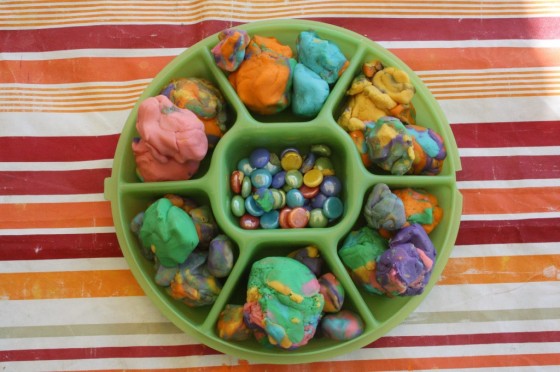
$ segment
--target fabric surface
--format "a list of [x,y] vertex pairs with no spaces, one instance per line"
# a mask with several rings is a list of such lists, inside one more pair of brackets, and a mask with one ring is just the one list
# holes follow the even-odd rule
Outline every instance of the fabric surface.
[[[560,65],[560,4],[557,0],[423,1],[408,0],[385,2],[329,0],[295,1],[145,1],[129,0],[57,1],[1,0],[0,5],[0,370],[162,370],[169,369],[267,371],[442,370],[555,370],[560,368]],[[103,198],[104,179],[110,176],[114,152],[123,125],[138,96],[156,74],[179,53],[200,40],[229,26],[270,18],[304,18],[341,26],[370,38],[390,50],[412,68],[431,90],[446,114],[459,147],[463,171],[457,172],[457,185],[464,198],[463,214],[456,244],[442,276],[424,302],[400,325],[367,347],[324,362],[286,366],[258,365],[216,352],[185,334],[164,318],[144,294],[132,276],[118,246],[108,201]]]

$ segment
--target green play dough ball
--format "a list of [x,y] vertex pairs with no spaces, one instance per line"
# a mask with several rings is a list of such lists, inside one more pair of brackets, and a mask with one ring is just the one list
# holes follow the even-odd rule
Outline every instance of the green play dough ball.
[[140,238],[145,247],[153,247],[155,255],[161,264],[166,267],[172,267],[183,263],[199,243],[199,239],[196,228],[190,216],[182,209],[173,205],[167,198],[161,198],[150,206],[145,212],[143,224],[140,233]]

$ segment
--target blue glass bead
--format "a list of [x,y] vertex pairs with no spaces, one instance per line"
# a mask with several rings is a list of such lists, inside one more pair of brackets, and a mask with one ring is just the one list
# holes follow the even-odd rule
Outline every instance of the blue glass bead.
[[241,196],[244,198],[246,198],[251,194],[252,190],[252,185],[251,178],[249,177],[244,177],[241,184]]
[[231,210],[233,215],[237,217],[240,217],[245,214],[245,202],[244,198],[239,195],[235,195],[231,200]]
[[305,199],[302,194],[298,189],[290,189],[286,194],[286,204],[291,208],[301,207],[304,205]]
[[243,172],[245,175],[246,176],[250,175],[255,168],[252,166],[251,165],[249,161],[249,158],[244,158],[238,161],[237,168],[238,170]]
[[304,174],[305,173],[312,169],[313,169],[316,160],[316,156],[314,153],[311,153],[307,154],[304,160],[300,169],[300,172]]
[[321,193],[320,193],[315,196],[315,197],[311,199],[311,206],[314,208],[322,208],[325,201],[328,198],[325,194]]
[[323,205],[323,214],[329,219],[335,219],[341,216],[344,210],[344,206],[340,198],[335,196],[331,196],[326,199]]
[[265,212],[264,211],[259,205],[253,197],[247,197],[245,200],[245,208],[247,213],[253,216],[258,217],[262,216]]
[[256,169],[250,174],[252,185],[256,188],[267,188],[271,186],[272,180],[272,176],[269,171],[268,171],[264,169]]
[[270,159],[270,152],[265,148],[258,148],[254,150],[253,151],[249,157],[249,162],[253,168],[262,168],[266,166]]
[[308,223],[310,227],[315,228],[321,228],[327,226],[328,222],[328,218],[324,215],[323,210],[320,208],[315,208],[310,211],[310,218]]
[[285,182],[285,180],[286,172],[282,170],[274,175],[273,178],[271,186],[274,188],[278,189],[284,186]]
[[322,184],[321,182],[320,188],[321,192],[327,196],[335,196],[339,194],[342,188],[340,180],[335,176],[324,176]]
[[263,229],[275,229],[279,227],[279,213],[276,209],[271,211],[263,214],[260,218],[260,224]]
[[274,202],[274,198],[271,190],[267,188],[258,188],[254,193],[252,197],[261,208],[264,212],[268,212],[272,210]]

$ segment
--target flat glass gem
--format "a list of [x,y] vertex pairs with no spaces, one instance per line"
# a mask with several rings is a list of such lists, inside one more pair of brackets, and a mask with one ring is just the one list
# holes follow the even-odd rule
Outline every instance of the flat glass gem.
[[270,158],[268,162],[264,167],[264,169],[268,170],[272,175],[274,175],[281,171],[282,171],[280,160],[276,154],[274,153],[270,153]]
[[254,193],[252,197],[264,212],[268,212],[272,210],[273,208],[274,199],[273,194],[271,190],[267,188],[258,188]]
[[287,220],[288,225],[293,228],[303,228],[307,226],[309,219],[309,213],[304,207],[298,207],[293,209],[288,213]]
[[285,153],[284,153],[281,158],[281,164],[283,169],[287,171],[290,170],[298,170],[301,166],[303,162],[303,160],[301,156],[298,152],[294,151],[289,151]]
[[314,169],[318,169],[322,172],[324,176],[330,175],[334,175],[335,174],[334,169],[334,167],[330,159],[326,157],[320,157],[316,160],[315,164]]
[[298,188],[302,185],[303,181],[303,177],[300,171],[298,170],[290,170],[286,172],[285,177],[285,184],[292,188]]
[[278,228],[279,224],[279,212],[276,210],[271,210],[271,211],[264,214],[260,217],[260,224],[263,229],[274,229]]
[[311,199],[311,207],[314,208],[322,208],[325,201],[328,197],[324,194],[322,193],[318,193],[315,197]]
[[252,230],[257,229],[259,226],[260,221],[258,217],[250,215],[251,214],[246,214],[240,217],[240,225],[243,229]]
[[273,203],[273,209],[280,209],[286,205],[286,193],[282,190],[274,189],[270,189],[271,192],[273,197],[274,202]]
[[343,212],[344,207],[342,202],[340,198],[333,196],[327,198],[324,203],[322,209],[325,216],[330,219],[335,219],[341,216]]
[[311,187],[316,187],[320,185],[323,180],[323,174],[320,170],[316,169],[310,169],[303,177],[303,182],[306,186]]
[[283,170],[279,172],[275,174],[274,174],[271,186],[274,188],[279,189],[283,187],[285,183],[285,181],[286,171],[283,171]]
[[279,224],[281,228],[290,228],[289,224],[288,223],[288,216],[292,209],[288,207],[285,207],[281,209],[279,213]]
[[300,169],[300,172],[304,174],[313,168],[315,164],[316,156],[315,154],[311,152],[305,156],[305,158]]
[[313,228],[321,228],[327,226],[328,222],[328,218],[324,215],[323,210],[320,208],[315,208],[310,211],[309,226]]
[[243,198],[247,198],[251,193],[252,189],[252,185],[251,178],[247,176],[242,180],[241,189],[241,195]]
[[251,196],[252,197],[247,197],[245,200],[245,208],[247,213],[254,216],[259,217],[264,214],[264,210],[259,206],[255,199]]
[[250,174],[252,185],[256,188],[267,188],[271,186],[272,182],[272,176],[268,170],[264,169],[256,169]]
[[244,198],[239,195],[235,195],[231,200],[231,210],[233,215],[237,217],[240,217],[246,213],[245,206],[245,202]]
[[311,199],[315,197],[320,191],[319,187],[309,187],[304,184],[299,189],[302,194],[305,198],[310,200]]
[[254,150],[253,151],[249,157],[249,161],[252,167],[257,168],[262,168],[266,166],[270,159],[270,152],[265,148],[258,148]]
[[231,173],[230,180],[230,186],[232,190],[235,194],[240,194],[241,192],[241,186],[244,176],[245,176],[243,172],[239,170],[236,170]]
[[318,155],[319,156],[323,157],[327,157],[331,156],[331,150],[327,145],[321,144],[311,145],[311,152]]
[[290,189],[286,194],[286,203],[290,208],[301,207],[304,205],[305,199],[301,192],[297,189]]
[[320,186],[320,189],[322,193],[328,196],[335,196],[339,194],[342,188],[340,180],[335,176],[328,176],[324,177],[323,181]]
[[251,166],[250,161],[249,163],[249,158],[244,158],[240,160],[237,165],[237,169],[243,172],[246,176],[251,174],[251,173],[255,168]]

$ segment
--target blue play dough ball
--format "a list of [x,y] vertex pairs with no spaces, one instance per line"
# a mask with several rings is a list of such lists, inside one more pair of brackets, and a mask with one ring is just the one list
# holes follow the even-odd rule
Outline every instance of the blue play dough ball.
[[308,117],[312,117],[318,114],[329,94],[329,84],[316,73],[304,65],[300,63],[295,66],[293,81],[293,89],[292,110],[297,115]]
[[315,31],[304,31],[299,34],[296,46],[298,57],[298,61],[315,72],[329,84],[335,83],[339,77],[339,73],[347,61],[347,59],[336,44],[330,41],[321,39]]

